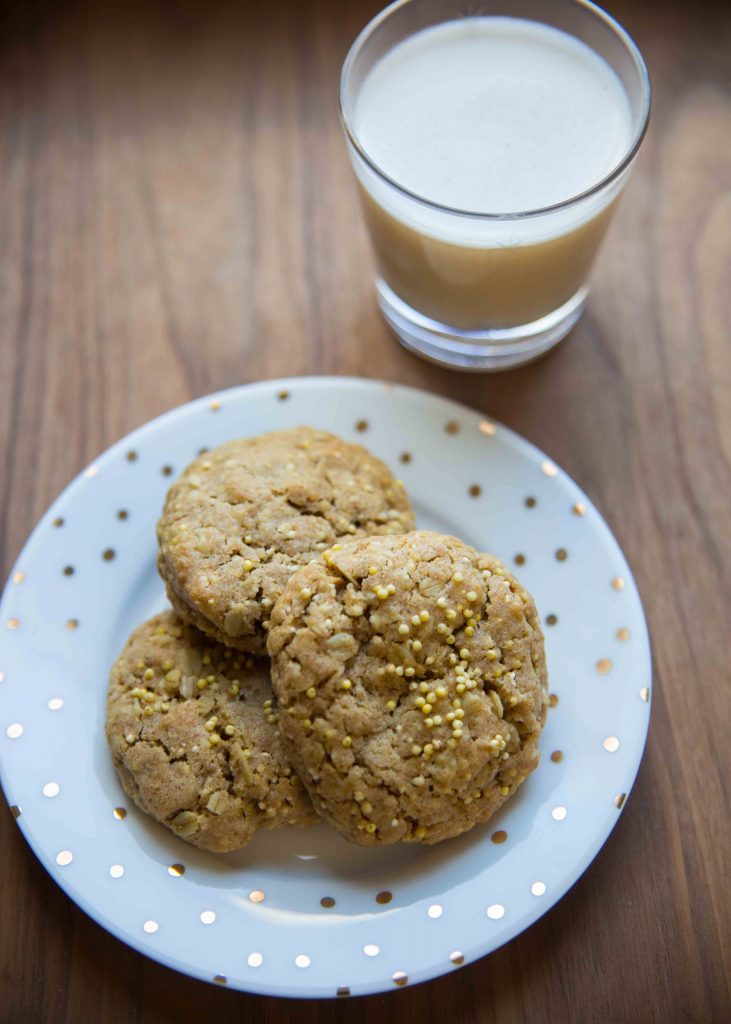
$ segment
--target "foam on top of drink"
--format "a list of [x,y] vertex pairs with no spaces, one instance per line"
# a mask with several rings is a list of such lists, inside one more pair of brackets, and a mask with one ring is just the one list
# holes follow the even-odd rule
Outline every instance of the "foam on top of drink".
[[409,190],[433,202],[463,210],[494,213],[518,212],[546,207],[578,195],[599,181],[619,163],[632,142],[633,122],[628,97],[617,75],[602,58],[575,37],[541,23],[516,18],[479,16],[448,22],[423,30],[396,45],[368,73],[357,96],[353,116],[354,131],[366,153],[382,171]]

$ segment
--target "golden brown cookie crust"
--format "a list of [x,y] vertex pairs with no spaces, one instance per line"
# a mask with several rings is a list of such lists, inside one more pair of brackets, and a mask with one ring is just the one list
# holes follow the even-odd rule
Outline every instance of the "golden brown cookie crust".
[[172,604],[180,616],[218,641],[258,655],[266,652],[266,632],[270,611],[294,571],[337,542],[371,535],[398,534],[414,528],[414,517],[407,495],[385,465],[360,446],[350,444],[331,434],[307,426],[229,442],[195,460],[170,489],[158,527],[158,566]]
[[547,678],[542,634],[533,599],[497,560],[452,538],[427,531],[400,536],[364,539],[331,551],[293,576],[273,610],[269,638],[273,685],[281,706],[280,726],[292,762],[309,790],[317,810],[347,839],[366,845],[416,840],[431,844],[459,834],[490,817],[538,764],[538,738],[546,716]]
[[146,622],[133,632],[112,669],[107,708],[106,733],[116,770],[128,795],[144,810],[189,843],[221,853],[245,846],[259,828],[311,824],[316,817],[303,787],[289,765],[277,725],[278,713],[271,689],[268,664],[216,644],[168,611]]

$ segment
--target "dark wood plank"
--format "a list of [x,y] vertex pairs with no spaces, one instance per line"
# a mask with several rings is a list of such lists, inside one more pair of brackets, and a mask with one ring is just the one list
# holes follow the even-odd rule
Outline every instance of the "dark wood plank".
[[645,52],[655,83],[652,129],[599,266],[588,315],[561,349],[531,367],[496,377],[463,377],[412,359],[392,341],[375,310],[370,283],[370,257],[337,119],[336,86],[340,63],[352,38],[378,6],[370,0],[244,3],[30,1],[7,6],[0,41],[0,496],[0,553],[6,572],[47,504],[89,459],[128,430],[192,396],[232,383],[292,374],[331,373],[377,376],[428,388],[481,408],[540,444],[578,479],[605,513],[635,569],[650,620],[656,665],[655,701],[649,745],[637,785],[613,836],[588,873],[556,909],[512,944],[479,963],[416,989],[344,1003],[289,1003],[226,992],[173,974],[127,949],[91,922],[62,895],[28,850],[7,812],[0,816],[0,1021],[105,1021],[329,1022],[463,1022],[722,1021],[731,1015],[728,776],[731,522],[731,359],[731,83],[728,62],[731,12],[724,3],[612,3]]

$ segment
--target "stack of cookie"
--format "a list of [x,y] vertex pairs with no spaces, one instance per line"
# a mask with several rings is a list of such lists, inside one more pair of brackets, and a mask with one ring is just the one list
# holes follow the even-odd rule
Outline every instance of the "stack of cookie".
[[532,598],[498,561],[449,536],[417,530],[406,491],[382,462],[363,449],[322,431],[300,428],[228,443],[194,461],[169,492],[158,528],[158,566],[173,608],[135,630],[113,668],[107,713],[107,735],[123,786],[139,806],[190,843],[224,852],[244,846],[259,828],[309,824],[321,817],[347,839],[366,846],[401,841],[440,842],[487,820],[538,764],[537,740],[546,715],[547,681],[542,633]]

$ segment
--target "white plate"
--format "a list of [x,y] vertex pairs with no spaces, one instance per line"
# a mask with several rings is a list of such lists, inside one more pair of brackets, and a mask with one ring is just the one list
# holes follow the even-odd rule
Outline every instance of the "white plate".
[[[20,828],[47,870],[77,904],[114,935],[150,957],[196,977],[261,994],[319,997],[371,993],[425,981],[485,955],[533,924],[579,878],[610,834],[637,772],[649,721],[650,651],[641,603],[625,559],[599,513],[571,480],[533,446],[463,406],[408,388],[345,378],[302,378],[241,387],[190,403],[153,421],[111,448],[72,483],[42,519],[19,559],[3,596],[0,622],[0,759],[3,786]],[[408,845],[366,850],[346,843],[325,826],[260,834],[244,851],[223,856],[197,851],[145,817],[126,799],[112,769],[102,730],[108,670],[131,629],[166,604],[155,569],[155,525],[169,481],[203,448],[231,438],[307,423],[365,443],[405,480],[421,526],[450,532],[503,558],[533,593],[546,626],[550,689],[558,698],[542,735],[542,763],[503,810],[485,826],[432,848]]]

